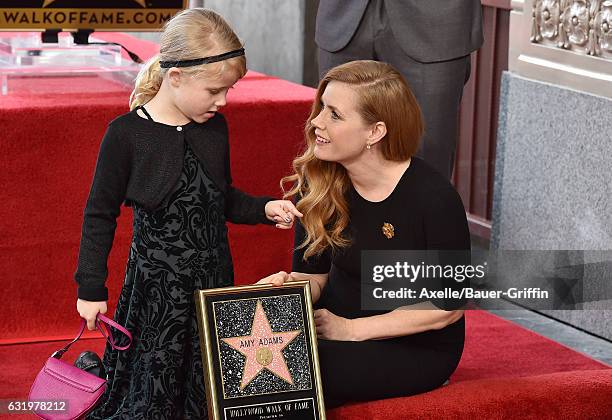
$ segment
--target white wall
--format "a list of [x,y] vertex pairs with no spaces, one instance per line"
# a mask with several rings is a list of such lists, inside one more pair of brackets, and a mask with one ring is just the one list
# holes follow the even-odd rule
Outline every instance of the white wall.
[[304,10],[305,0],[204,0],[204,7],[214,10],[223,16],[230,24],[244,43],[247,54],[247,64],[250,69],[299,83],[303,81],[304,33]]

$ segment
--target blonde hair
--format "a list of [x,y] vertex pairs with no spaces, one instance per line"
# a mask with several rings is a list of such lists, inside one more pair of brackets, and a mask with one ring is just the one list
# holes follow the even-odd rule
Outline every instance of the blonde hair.
[[[136,78],[135,87],[130,97],[130,110],[146,103],[156,95],[160,88],[164,77],[168,69],[160,67],[159,61],[176,61],[194,59],[223,53],[243,47],[242,43],[227,22],[218,14],[210,10],[202,8],[195,8],[182,10],[166,23],[160,41],[160,53],[156,55],[146,62]],[[244,55],[219,62],[190,67],[181,68],[183,72],[193,76],[202,74],[206,77],[216,77],[227,71],[234,71],[237,78],[243,77],[246,72],[246,60]]]
[[[301,220],[307,237],[297,248],[307,247],[303,259],[320,254],[328,247],[335,249],[348,246],[351,239],[342,235],[349,222],[349,213],[346,195],[350,185],[350,180],[344,167],[336,162],[324,161],[317,158],[314,153],[316,143],[315,128],[310,122],[321,112],[321,97],[330,81],[346,83],[356,91],[358,102],[354,105],[366,124],[373,124],[380,121],[385,122],[387,129],[386,134],[377,146],[386,160],[393,161],[406,161],[416,153],[424,126],[420,107],[402,75],[389,64],[367,60],[348,62],[329,70],[319,84],[311,112],[305,126],[305,151],[293,161],[294,174],[283,178],[281,182],[285,198],[296,196],[300,198],[296,208],[305,215]],[[288,191],[284,190],[284,183],[292,183],[292,188]]]

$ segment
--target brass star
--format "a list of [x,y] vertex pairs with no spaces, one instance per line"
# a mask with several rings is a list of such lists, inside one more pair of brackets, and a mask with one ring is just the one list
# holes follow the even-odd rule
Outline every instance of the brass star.
[[393,238],[395,233],[393,225],[387,222],[385,222],[382,227],[382,232],[384,236],[388,239],[389,239]]
[[282,350],[294,339],[300,334],[301,330],[278,332],[272,331],[268,318],[263,308],[261,301],[257,299],[256,308],[249,335],[245,336],[222,338],[221,340],[237,351],[245,356],[245,364],[241,378],[240,387],[241,392],[263,369],[266,369],[278,377],[293,385],[293,380],[285,360]]

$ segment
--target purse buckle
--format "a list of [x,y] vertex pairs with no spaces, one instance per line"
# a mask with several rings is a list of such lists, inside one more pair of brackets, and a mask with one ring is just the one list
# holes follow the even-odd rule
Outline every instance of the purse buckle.
[[60,359],[65,351],[64,349],[61,349],[56,351],[50,356],[57,359]]

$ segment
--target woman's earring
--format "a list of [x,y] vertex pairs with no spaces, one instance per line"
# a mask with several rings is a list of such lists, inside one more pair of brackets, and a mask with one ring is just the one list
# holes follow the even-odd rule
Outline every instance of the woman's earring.
[[367,143],[366,147],[369,151],[371,148],[371,144]]

